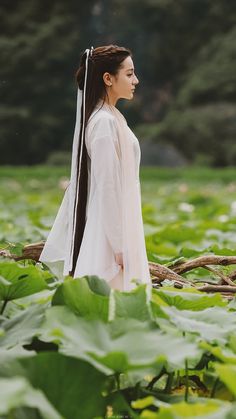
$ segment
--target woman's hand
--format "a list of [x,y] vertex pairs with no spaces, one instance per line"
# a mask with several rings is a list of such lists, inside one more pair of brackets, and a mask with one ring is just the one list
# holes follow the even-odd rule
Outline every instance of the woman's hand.
[[121,266],[122,270],[123,268],[123,253],[116,253],[115,256],[115,260],[117,264]]

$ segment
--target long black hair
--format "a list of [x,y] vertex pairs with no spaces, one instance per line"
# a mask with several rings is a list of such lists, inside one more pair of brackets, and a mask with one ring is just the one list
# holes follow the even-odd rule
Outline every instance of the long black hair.
[[[115,45],[96,47],[88,57],[87,80],[86,87],[85,110],[84,122],[82,115],[81,122],[79,144],[78,157],[76,175],[77,182],[76,187],[76,196],[78,195],[77,206],[74,207],[74,216],[75,234],[72,252],[73,256],[72,268],[69,274],[73,277],[83,237],[86,221],[86,213],[88,185],[87,149],[84,141],[83,145],[83,149],[81,150],[82,127],[87,125],[89,118],[93,111],[99,99],[103,99],[103,103],[107,95],[106,88],[103,78],[103,74],[106,72],[116,76],[119,70],[122,66],[122,62],[129,56],[133,56],[129,49]],[[79,89],[83,90],[84,88],[87,55],[85,51],[81,56],[79,67],[75,75]],[[78,177],[79,159],[82,151],[80,175],[78,183]]]

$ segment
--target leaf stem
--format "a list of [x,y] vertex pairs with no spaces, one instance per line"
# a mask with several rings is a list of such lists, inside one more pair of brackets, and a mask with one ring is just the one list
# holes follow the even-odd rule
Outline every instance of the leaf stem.
[[219,377],[217,377],[214,382],[210,396],[210,398],[214,398],[215,396],[216,389],[219,382]]
[[120,375],[117,371],[117,373],[115,373],[115,377],[117,385],[117,390],[120,390]]
[[8,302],[8,300],[4,300],[3,305],[2,305],[0,314],[2,315]]
[[170,393],[171,391],[172,384],[174,376],[174,372],[172,372],[168,374],[166,384],[164,391],[166,393]]
[[181,371],[177,370],[176,385],[177,389],[179,387],[180,383],[180,372]]
[[164,368],[163,368],[160,373],[151,380],[148,384],[146,388],[148,390],[152,390],[154,385],[166,372]]
[[186,358],[185,363],[185,397],[184,395],[185,402],[188,402],[189,386],[188,371],[188,362]]

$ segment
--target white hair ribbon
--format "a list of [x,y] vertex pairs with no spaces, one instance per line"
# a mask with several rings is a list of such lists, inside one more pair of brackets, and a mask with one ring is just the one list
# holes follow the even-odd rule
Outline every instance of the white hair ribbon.
[[[88,62],[89,56],[91,56],[94,48],[92,46],[91,49],[86,49],[85,52],[86,56],[85,63],[85,68],[84,87],[82,91],[78,88],[77,96],[77,100],[76,121],[73,141],[72,156],[71,172],[70,193],[70,213],[68,234],[67,241],[67,245],[70,246],[69,255],[69,260],[65,261],[65,266],[64,271],[72,271],[74,242],[76,225],[75,218],[78,202],[81,166],[83,150],[85,130],[85,118],[86,96],[87,85],[88,67]],[[79,137],[81,141],[81,144],[79,144]],[[82,128],[81,125],[81,117],[82,119]],[[78,161],[78,169],[76,166]],[[78,176],[74,175],[78,172]],[[79,153],[79,160],[78,158],[78,152]]]

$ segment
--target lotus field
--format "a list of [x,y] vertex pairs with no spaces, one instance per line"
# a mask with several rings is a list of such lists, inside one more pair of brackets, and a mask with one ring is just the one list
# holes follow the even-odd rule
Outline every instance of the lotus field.
[[[6,419],[83,419],[124,418],[177,419],[181,418],[222,419],[236,419],[236,301],[233,293],[230,297],[222,294],[201,292],[188,284],[218,283],[217,268],[213,272],[201,267],[183,274],[186,284],[180,289],[168,278],[150,288],[139,284],[133,292],[112,291],[104,280],[95,276],[74,279],[70,277],[58,278],[44,265],[29,259],[18,261],[1,256],[0,264],[0,417]],[[149,261],[167,266],[203,255],[236,255],[236,169],[212,170],[203,168],[171,169],[141,168],[141,183],[144,226]],[[17,168],[5,167],[0,169],[0,247],[19,255],[23,245],[45,240],[60,204],[69,174],[68,168],[50,168],[38,166],[30,168]],[[220,275],[228,275],[236,269],[233,265],[220,267]]]

